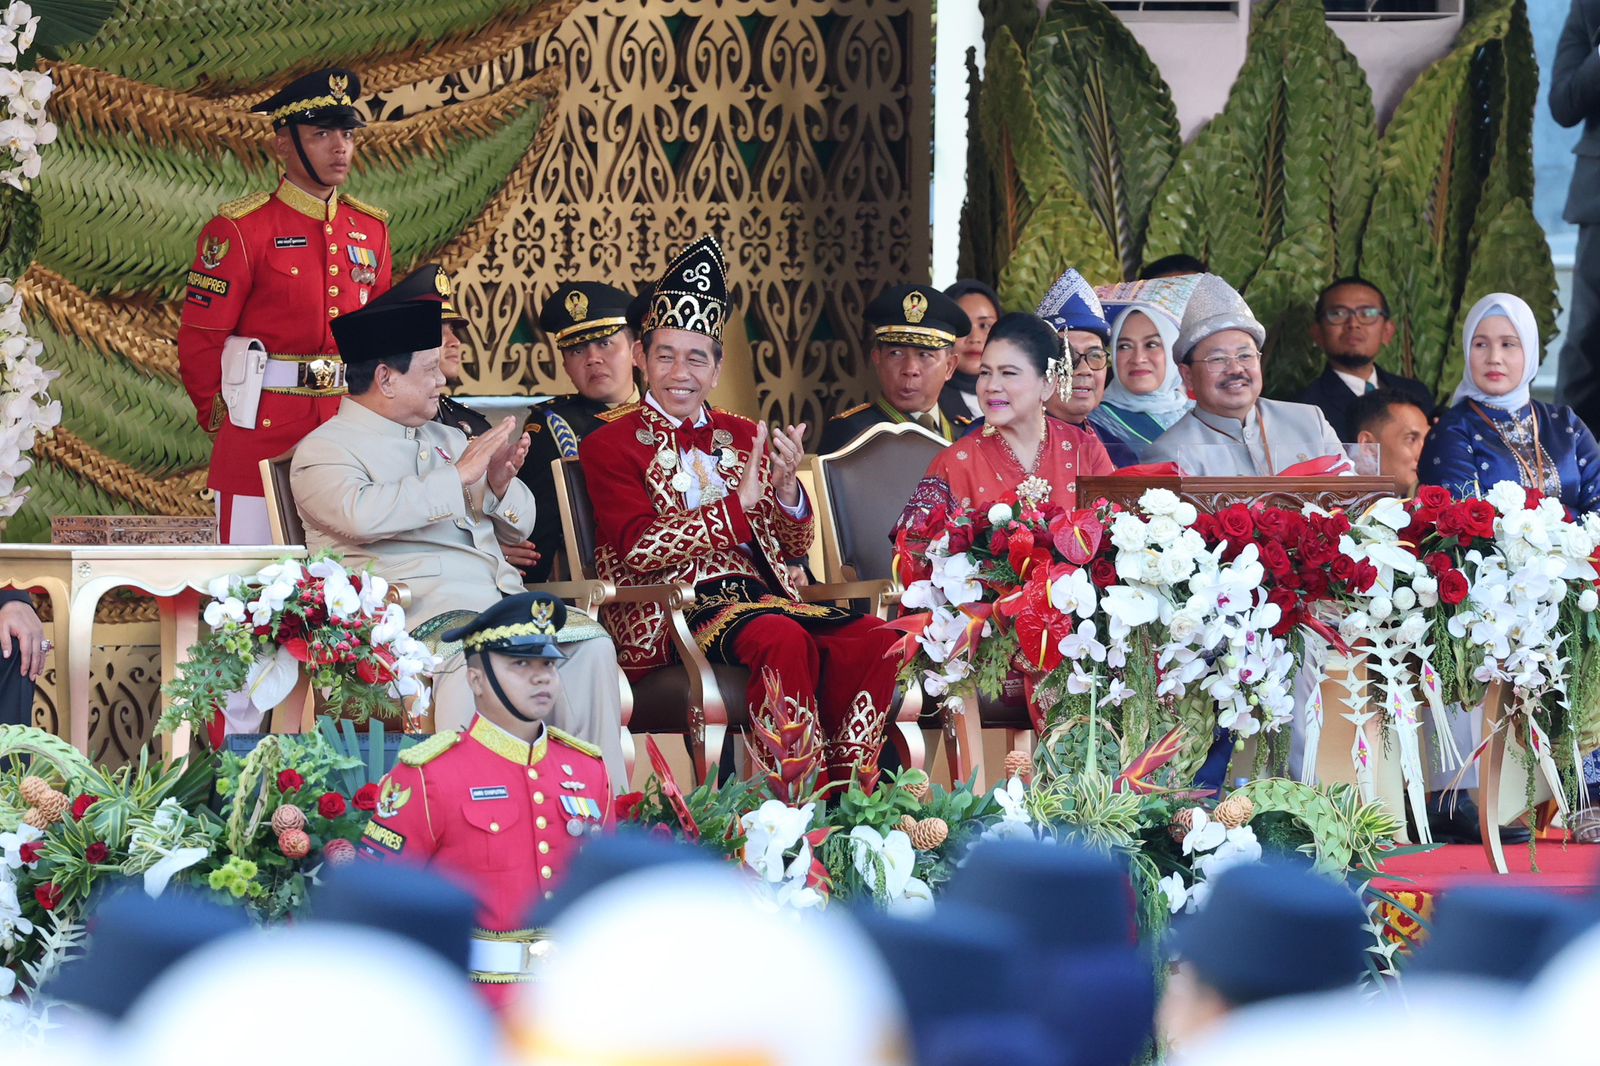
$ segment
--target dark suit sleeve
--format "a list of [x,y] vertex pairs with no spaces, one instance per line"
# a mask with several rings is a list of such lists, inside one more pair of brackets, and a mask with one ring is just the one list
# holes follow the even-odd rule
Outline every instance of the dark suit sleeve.
[[1552,68],[1549,104],[1552,115],[1562,127],[1574,127],[1592,116],[1600,116],[1600,59],[1583,14],[1584,0],[1574,0],[1558,42]]
[[858,435],[854,418],[834,418],[825,423],[818,447],[818,454],[826,454],[838,450],[851,442]]
[[32,604],[31,596],[27,590],[10,588],[0,589],[0,606],[10,603],[17,602]]
[[543,412],[536,409],[530,427],[530,448],[518,476],[534,496],[536,504],[534,522],[530,537],[541,556],[540,561],[523,573],[528,582],[542,582],[550,579],[556,557],[564,548],[564,538],[551,463],[560,456],[554,436],[544,421]]

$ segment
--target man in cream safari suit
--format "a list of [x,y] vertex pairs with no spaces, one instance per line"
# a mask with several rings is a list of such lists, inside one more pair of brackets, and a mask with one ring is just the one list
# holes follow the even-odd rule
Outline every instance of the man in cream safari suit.
[[[338,551],[352,568],[368,563],[388,581],[405,583],[412,597],[408,617],[414,628],[449,612],[480,612],[524,588],[518,571],[505,560],[498,540],[525,540],[534,523],[535,500],[516,476],[529,446],[510,416],[470,442],[459,430],[432,421],[445,381],[440,369],[441,307],[437,301],[384,302],[338,319],[333,328],[345,356],[348,392],[336,416],[308,435],[295,451],[291,472],[293,495],[306,530],[307,548]],[[614,784],[624,784],[620,739],[621,679],[613,644],[596,623],[592,635],[564,631],[562,679],[566,697],[553,718],[560,726],[601,746]],[[472,717],[473,705],[459,651],[447,657],[435,679],[435,727],[440,730],[461,727]]]

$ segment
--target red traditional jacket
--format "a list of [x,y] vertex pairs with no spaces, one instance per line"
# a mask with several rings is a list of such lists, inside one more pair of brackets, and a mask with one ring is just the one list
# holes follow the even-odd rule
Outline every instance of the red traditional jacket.
[[343,384],[308,376],[306,386],[262,392],[255,430],[243,429],[230,422],[220,394],[222,346],[230,335],[259,339],[273,357],[307,363],[322,356],[338,360],[330,325],[334,318],[359,309],[390,286],[392,267],[386,213],[337,195],[327,204],[284,180],[274,193],[258,193],[224,205],[201,233],[190,272],[178,339],[180,372],[202,427],[217,434],[207,485],[219,491],[246,496],[262,496],[258,461],[285,453],[338,410]]
[[[746,471],[756,428],[753,421],[712,407],[709,411],[712,430],[729,433],[735,462],[719,471],[728,484],[726,497],[690,510],[682,492],[672,487],[677,468],[658,457],[672,446],[672,422],[648,404],[633,404],[599,415],[606,423],[583,440],[579,451],[597,524],[597,575],[620,586],[681,582],[694,586],[723,577],[742,576],[761,580],[776,594],[798,599],[782,561],[806,556],[814,533],[809,503],[802,519],[792,518],[778,502],[771,480],[770,453],[765,458],[766,491],[755,508],[747,512],[738,501],[737,486]],[[601,616],[617,644],[619,665],[635,673],[665,665],[673,660],[662,607],[652,604],[607,604]]]

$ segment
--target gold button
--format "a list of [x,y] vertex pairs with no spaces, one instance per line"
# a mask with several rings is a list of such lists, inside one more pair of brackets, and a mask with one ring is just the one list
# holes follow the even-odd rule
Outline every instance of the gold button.
[[541,867],[540,872],[540,876],[545,879],[549,879],[553,876],[553,872],[550,866],[546,865]]
[[331,244],[328,246],[330,254],[336,254],[338,249],[336,244],[329,243]]
[[267,418],[268,419],[263,419],[262,424],[263,428],[270,428],[272,424],[271,419]]
[[536,828],[541,829],[541,830],[547,828],[548,822],[544,816],[538,816],[536,819]]
[[542,804],[544,801],[543,793],[539,791],[535,791],[532,798],[536,804]]
[[334,306],[335,307],[329,307],[328,310],[329,317],[337,317],[340,312],[338,307]]
[[329,223],[325,223],[325,233],[329,235],[333,234],[333,226]]
[[427,459],[428,453],[426,449],[422,449],[424,450],[419,451],[419,461],[424,461]]
[[538,774],[536,770],[530,768],[528,771],[528,777],[532,780],[538,780]]
[[498,832],[500,828],[498,822],[491,822],[489,827],[491,832]]
[[550,849],[548,841],[540,841],[538,845],[538,850],[540,854],[548,854]]
[[339,268],[337,264],[329,264],[328,271],[331,276],[337,276],[339,272]]
[[299,267],[291,267],[290,272],[292,276],[299,276]]
[[335,285],[330,285],[328,288],[328,295],[331,297],[338,297],[340,289]]

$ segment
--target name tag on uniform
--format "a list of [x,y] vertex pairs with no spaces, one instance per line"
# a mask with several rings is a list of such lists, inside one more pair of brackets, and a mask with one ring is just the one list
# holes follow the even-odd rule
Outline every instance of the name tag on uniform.
[[509,798],[509,792],[507,786],[495,786],[493,787],[475,787],[470,789],[471,800],[478,801],[505,799]]
[[279,249],[285,249],[304,248],[308,247],[308,238],[304,236],[275,237],[275,247]]

